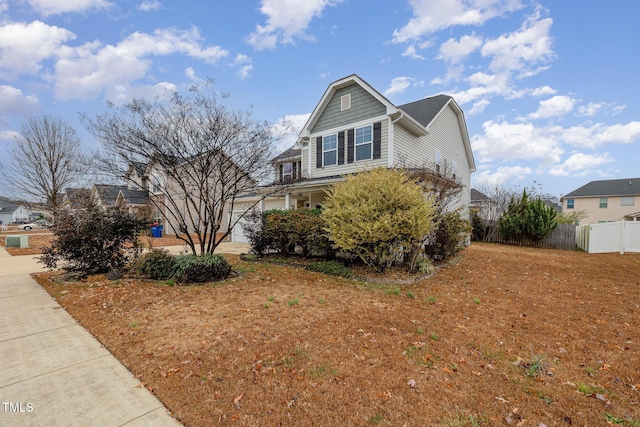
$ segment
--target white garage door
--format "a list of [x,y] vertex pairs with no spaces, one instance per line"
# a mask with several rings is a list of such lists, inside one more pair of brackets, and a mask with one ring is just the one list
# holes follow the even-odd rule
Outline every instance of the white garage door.
[[[249,243],[243,232],[243,226],[246,220],[242,219],[233,227],[232,234],[232,241],[239,243]],[[241,213],[234,213],[233,221],[235,222],[239,216],[240,218]]]

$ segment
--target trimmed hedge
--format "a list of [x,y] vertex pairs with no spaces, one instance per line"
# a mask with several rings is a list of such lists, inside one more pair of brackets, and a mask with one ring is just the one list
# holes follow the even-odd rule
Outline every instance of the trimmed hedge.
[[170,278],[173,276],[176,263],[176,258],[174,255],[170,254],[168,250],[164,249],[153,248],[148,252],[142,255],[135,263],[133,267],[137,274],[155,280],[165,280]]
[[337,261],[327,261],[325,262],[315,262],[307,265],[304,269],[311,271],[320,272],[326,274],[348,278],[352,278],[352,272],[346,267],[341,263]]
[[200,283],[224,280],[230,275],[232,269],[231,266],[223,256],[219,254],[209,254],[211,253],[198,256],[193,254],[177,256],[173,277],[176,283],[182,284],[187,283]]

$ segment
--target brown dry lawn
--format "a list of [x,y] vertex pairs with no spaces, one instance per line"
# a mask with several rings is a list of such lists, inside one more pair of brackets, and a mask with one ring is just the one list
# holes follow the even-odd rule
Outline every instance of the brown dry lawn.
[[270,264],[243,262],[236,257],[228,257],[243,275],[221,283],[202,286],[178,287],[136,280],[109,282],[99,276],[80,283],[47,282],[46,275],[38,277],[45,288],[149,388],[185,426],[237,425],[250,426],[462,426],[466,425],[571,426],[640,425],[640,254],[595,254],[473,243],[458,261],[439,270],[436,275],[413,285],[401,287],[372,285]]

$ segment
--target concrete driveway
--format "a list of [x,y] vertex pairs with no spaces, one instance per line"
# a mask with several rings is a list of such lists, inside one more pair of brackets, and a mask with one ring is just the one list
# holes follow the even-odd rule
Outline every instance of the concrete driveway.
[[11,256],[0,246],[0,426],[126,426],[130,427],[153,426],[180,426],[178,422],[171,417],[162,403],[147,390],[141,387],[139,381],[30,277],[30,273],[43,269],[32,256]]

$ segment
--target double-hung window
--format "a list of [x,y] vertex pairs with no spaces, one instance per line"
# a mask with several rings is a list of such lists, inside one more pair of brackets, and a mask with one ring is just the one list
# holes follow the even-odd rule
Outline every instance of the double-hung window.
[[567,209],[574,209],[574,199],[567,199]]
[[601,197],[599,203],[599,208],[607,208],[608,206],[608,198],[606,197]]
[[334,134],[323,137],[323,166],[337,165],[337,136],[338,135]]
[[373,152],[373,134],[371,129],[371,125],[363,127],[356,129],[356,161],[361,160],[371,160],[371,156]]

